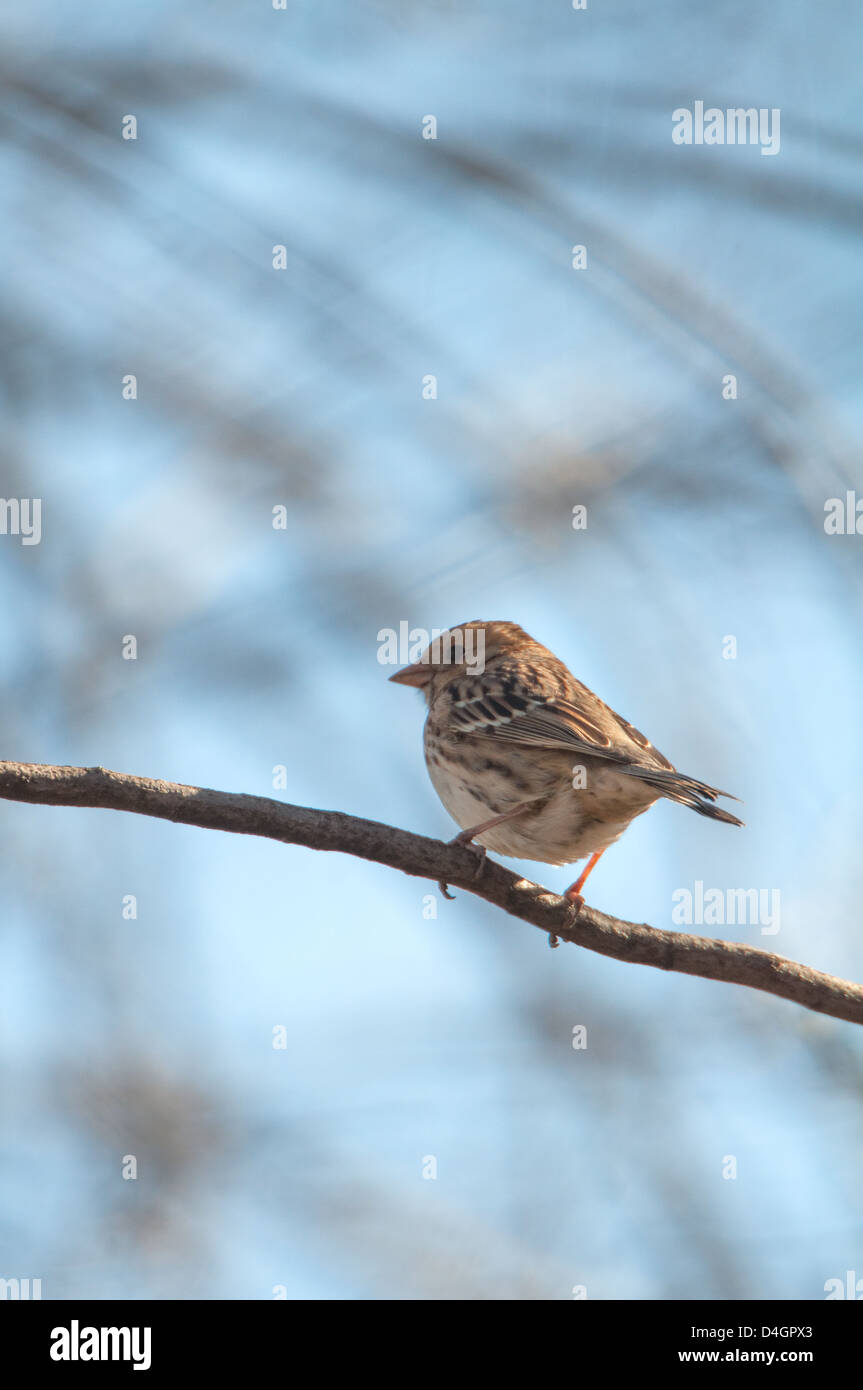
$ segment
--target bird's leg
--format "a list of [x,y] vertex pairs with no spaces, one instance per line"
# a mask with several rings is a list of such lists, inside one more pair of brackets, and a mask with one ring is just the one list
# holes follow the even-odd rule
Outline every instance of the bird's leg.
[[[476,836],[505,822],[520,815],[531,806],[532,802],[522,802],[510,810],[462,831],[448,843],[452,845],[461,845],[469,848],[477,855],[478,861],[476,877],[481,874],[486,853],[486,847],[472,842]],[[448,892],[448,884],[441,879],[438,886],[445,897],[452,899],[453,895]]]
[[[462,831],[449,843],[468,845],[473,841],[476,836],[522,814],[533,805],[532,801],[525,801],[506,812],[495,816],[468,829]],[[485,855],[485,846],[471,846]]]
[[605,850],[600,850],[591,855],[584,869],[578,878],[566,891],[563,895],[566,900],[574,904],[579,912],[584,905],[584,900],[580,893],[589,875]]

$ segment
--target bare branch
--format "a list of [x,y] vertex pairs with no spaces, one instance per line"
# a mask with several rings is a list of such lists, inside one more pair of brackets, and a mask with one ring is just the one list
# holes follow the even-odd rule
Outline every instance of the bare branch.
[[420,877],[460,887],[550,935],[616,959],[755,988],[848,1022],[863,1023],[863,987],[754,947],[621,921],[585,906],[580,913],[560,896],[516,875],[489,858],[480,864],[471,850],[342,813],[296,806],[266,798],[182,785],[93,768],[82,768],[0,762],[0,797],[29,803],[110,809],[146,815],[208,829],[260,836],[308,848],[351,854]]

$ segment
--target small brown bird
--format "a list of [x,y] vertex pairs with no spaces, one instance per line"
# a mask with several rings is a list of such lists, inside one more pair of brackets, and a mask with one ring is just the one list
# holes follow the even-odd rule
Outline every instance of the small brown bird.
[[429,645],[418,661],[394,674],[390,680],[423,689],[429,707],[424,738],[428,774],[444,806],[463,829],[454,842],[473,844],[483,856],[486,850],[561,866],[589,856],[587,865],[565,895],[580,907],[582,886],[604,850],[618,839],[632,820],[663,796],[716,820],[741,827],[743,822],[714,803],[724,792],[678,772],[647,738],[572,676],[565,665],[515,623],[473,621],[449,630]]

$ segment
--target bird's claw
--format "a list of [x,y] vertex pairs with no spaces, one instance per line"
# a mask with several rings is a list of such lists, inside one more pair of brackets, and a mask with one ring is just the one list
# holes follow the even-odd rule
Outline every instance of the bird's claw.
[[[584,899],[582,895],[576,891],[574,885],[564,893],[563,898],[575,908],[576,917],[580,914],[584,906]],[[554,933],[549,933],[548,941],[550,948],[555,949],[560,945],[560,938]]]
[[452,843],[460,843],[473,852],[476,856],[478,861],[475,874],[475,878],[479,878],[482,874],[487,853],[486,847],[472,840],[458,840],[458,838]]
[[[477,843],[471,838],[471,832],[461,832],[448,843],[453,846],[458,846],[470,849],[476,856],[478,861],[475,875],[478,879],[482,873],[487,852],[485,846]],[[439,889],[447,899],[452,900],[455,896],[448,892],[448,884],[442,880],[438,884]]]

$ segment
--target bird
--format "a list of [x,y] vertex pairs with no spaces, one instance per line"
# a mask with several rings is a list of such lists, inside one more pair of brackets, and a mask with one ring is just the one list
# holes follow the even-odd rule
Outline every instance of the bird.
[[744,826],[742,820],[716,804],[718,797],[738,798],[678,771],[637,728],[602,701],[549,650],[513,622],[471,620],[436,635],[418,659],[389,677],[391,681],[422,690],[428,706],[423,748],[430,779],[444,807],[462,829],[451,843],[469,845],[483,861],[486,851],[561,867],[587,858],[584,869],[563,895],[580,912],[585,902],[581,891],[604,851],[619,839],[632,820],[663,797],[727,825]]

